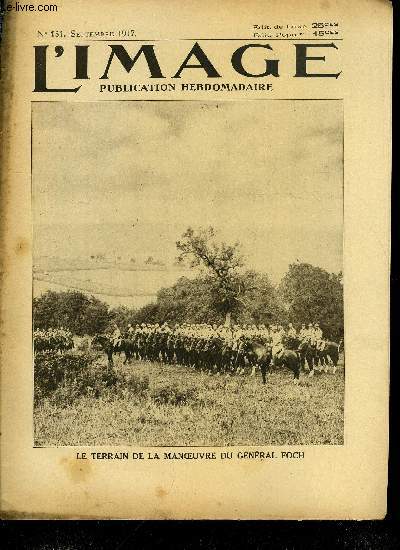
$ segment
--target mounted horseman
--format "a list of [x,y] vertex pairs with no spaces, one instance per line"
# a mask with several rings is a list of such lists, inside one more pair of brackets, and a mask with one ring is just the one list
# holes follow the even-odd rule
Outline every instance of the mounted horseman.
[[297,332],[292,323],[289,323],[288,329],[285,336],[283,340],[284,348],[296,351],[300,342]]
[[323,351],[325,344],[323,338],[323,332],[318,322],[317,321],[314,325],[313,330],[313,339],[317,352],[319,352]]
[[332,364],[332,373],[335,374],[339,358],[340,348],[344,340],[340,340],[339,345],[335,342],[327,340],[323,340],[323,346],[318,352],[319,359],[321,363],[321,365],[325,368],[325,372],[328,372],[328,368],[330,363]]
[[239,345],[238,354],[242,352],[252,367],[252,375],[256,374],[255,373],[256,366],[259,366],[262,376],[263,384],[266,384],[267,374],[271,363],[272,355],[272,348],[271,344],[263,344],[260,340],[248,337],[242,339]]
[[113,353],[115,352],[113,342],[109,334],[105,333],[103,334],[96,334],[93,338],[91,343],[91,347],[100,351],[102,351],[106,354],[108,361],[108,369],[112,369],[114,365],[113,358]]
[[283,342],[284,332],[278,326],[274,325],[272,325],[271,329],[271,333],[270,337],[271,337],[272,359],[274,359],[277,355],[283,351]]
[[106,354],[108,361],[108,368],[111,369],[114,367],[113,354],[124,352],[125,356],[124,364],[132,359],[134,347],[133,339],[123,338],[120,330],[116,323],[113,323],[110,329],[104,333],[95,335],[92,340],[92,347],[99,349]]
[[131,332],[129,332],[129,327],[125,335],[123,336],[117,324],[114,322],[112,325],[111,334],[110,338],[112,342],[113,352],[111,353],[119,353],[124,352],[125,356],[124,364],[132,359],[134,352],[134,345],[133,341],[131,337]]
[[[243,341],[243,349],[248,358],[250,364],[254,366],[259,366],[261,371],[263,384],[266,384],[267,379],[267,375],[272,364],[277,367],[284,366],[293,372],[295,385],[299,382],[300,372],[300,357],[296,351],[284,348],[282,342],[279,345],[275,344],[275,350],[272,342],[268,343],[261,342],[259,339],[249,338]],[[255,367],[253,371],[254,374]]]
[[305,368],[306,361],[307,363],[310,377],[314,375],[314,369],[318,362],[318,354],[316,346],[316,342],[312,323],[309,323],[307,330],[303,324],[302,328],[299,334],[299,339],[298,350],[300,357],[301,366]]

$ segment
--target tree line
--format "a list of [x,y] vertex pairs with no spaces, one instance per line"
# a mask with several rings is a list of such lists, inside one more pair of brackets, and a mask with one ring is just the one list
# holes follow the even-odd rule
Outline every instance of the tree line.
[[343,296],[342,273],[335,274],[310,264],[298,262],[291,264],[278,285],[273,285],[267,274],[257,272],[253,270],[242,270],[239,274],[230,269],[220,271],[223,275],[232,271],[230,279],[223,281],[208,269],[193,278],[181,277],[174,285],[159,290],[156,301],[138,309],[123,306],[111,308],[103,301],[78,291],[63,292],[49,291],[33,299],[33,313],[34,327],[40,329],[65,328],[77,335],[103,333],[113,321],[124,331],[129,324],[152,323],[224,323],[228,314],[232,323],[243,324],[266,324],[277,323],[285,325],[290,322],[298,326],[302,323],[319,322],[326,337],[338,341],[343,335]]
[[129,323],[215,323],[232,322],[238,324],[286,324],[290,322],[296,325],[318,321],[326,337],[337,340],[343,336],[343,296],[342,273],[335,274],[310,264],[297,262],[290,264],[279,285],[273,285],[267,274],[245,268],[245,260],[239,242],[227,243],[220,241],[213,227],[194,229],[189,227],[176,243],[178,253],[177,262],[197,270],[197,276],[193,278],[181,277],[173,286],[159,290],[156,301],[137,310],[127,307],[109,308],[104,302],[80,292],[48,292],[33,301],[33,313],[35,328],[42,329],[64,327],[79,335],[103,332],[111,322],[116,322],[123,331]]

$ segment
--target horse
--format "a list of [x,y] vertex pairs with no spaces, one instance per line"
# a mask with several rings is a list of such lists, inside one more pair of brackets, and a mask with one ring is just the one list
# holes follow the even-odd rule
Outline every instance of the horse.
[[299,354],[297,351],[290,349],[282,349],[282,351],[272,357],[272,362],[273,366],[284,366],[293,372],[294,376],[294,382],[296,385],[299,381],[301,365],[301,359]]
[[137,347],[134,341],[126,335],[120,339],[118,346],[114,346],[116,353],[124,352],[125,356],[124,364],[131,362],[132,358],[134,358],[136,353]]
[[104,352],[107,356],[108,360],[108,367],[112,369],[114,364],[113,361],[113,354],[116,350],[113,342],[111,338],[104,334],[96,334],[93,338],[90,346],[96,348],[94,349],[99,349]]
[[98,334],[93,337],[91,347],[98,348],[106,354],[108,359],[108,364],[109,368],[113,368],[114,364],[113,359],[113,354],[123,352],[125,355],[124,365],[127,361],[131,361],[134,354],[134,345],[133,341],[127,338],[121,338],[119,342],[115,345],[111,337],[105,334]]
[[299,343],[297,349],[300,359],[300,363],[303,368],[305,368],[305,362],[306,360],[309,368],[309,375],[310,377],[314,375],[314,370],[319,358],[318,351],[315,345],[311,344],[309,341],[305,340],[300,342]]
[[321,364],[325,369],[325,372],[327,372],[329,363],[330,361],[332,363],[333,367],[332,373],[335,374],[339,358],[339,353],[341,342],[338,344],[332,341],[324,341],[324,345],[322,349],[318,350],[318,357]]
[[[272,346],[259,341],[260,340],[249,340],[243,343],[243,347],[248,355],[249,362],[251,363],[255,360],[255,365],[259,366],[261,371],[263,384],[266,384],[267,374],[272,363],[275,366],[284,366],[293,372],[294,376],[294,382],[296,385],[299,381],[300,371],[300,358],[297,352],[293,350],[284,349],[278,354],[273,357],[272,352]],[[255,367],[253,367],[253,375],[254,373]]]
[[269,344],[265,344],[258,340],[243,340],[239,346],[238,354],[243,351],[250,365],[252,365],[252,375],[254,375],[256,366],[259,366],[261,371],[263,384],[266,384],[266,380],[268,369],[270,365],[272,357],[272,348]]

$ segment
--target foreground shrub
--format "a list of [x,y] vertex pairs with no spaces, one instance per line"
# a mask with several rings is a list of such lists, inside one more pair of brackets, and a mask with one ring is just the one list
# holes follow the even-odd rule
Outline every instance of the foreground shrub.
[[35,354],[35,370],[34,375],[35,405],[45,398],[49,398],[56,404],[61,406],[70,404],[77,398],[84,395],[99,397],[105,389],[114,386],[118,380],[116,373],[97,363],[95,356],[88,353],[78,352],[67,352],[61,355],[51,351],[47,351]]
[[185,388],[177,388],[170,385],[154,388],[151,392],[151,397],[153,401],[159,404],[169,404],[178,406],[181,405],[185,405],[190,403],[196,401],[197,397],[197,389],[193,387]]
[[119,386],[124,391],[139,397],[143,397],[148,393],[150,384],[149,380],[149,376],[145,374],[133,373],[122,375],[119,381]]
[[90,348],[91,341],[90,337],[86,336],[82,336],[84,337],[76,337],[74,344],[75,344],[75,348],[79,351],[85,352],[89,352]]

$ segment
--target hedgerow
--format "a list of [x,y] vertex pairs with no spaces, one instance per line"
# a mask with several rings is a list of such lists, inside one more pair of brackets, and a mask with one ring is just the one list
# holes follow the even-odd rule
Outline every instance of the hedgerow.
[[115,386],[118,380],[116,373],[112,370],[107,369],[103,364],[98,364],[96,356],[82,352],[67,352],[61,355],[53,351],[43,351],[35,354],[34,363],[34,388],[35,404],[46,398],[50,399],[57,404],[67,406],[80,396],[87,395],[98,397],[108,388]]

